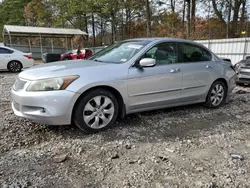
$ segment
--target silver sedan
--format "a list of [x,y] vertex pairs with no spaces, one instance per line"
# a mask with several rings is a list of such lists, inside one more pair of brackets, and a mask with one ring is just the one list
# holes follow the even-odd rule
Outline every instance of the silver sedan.
[[12,89],[12,109],[17,116],[26,118],[42,124],[57,125],[64,125],[74,123],[82,130],[88,133],[94,133],[108,128],[112,126],[118,117],[123,117],[127,114],[157,109],[197,103],[204,103],[207,107],[216,108],[224,104],[227,98],[235,86],[236,74],[230,62],[223,61],[209,50],[200,44],[185,40],[168,38],[146,38],[142,39],[135,39],[123,41],[112,45],[98,52],[87,60],[80,60],[59,62],[37,66],[24,71],[19,74]]

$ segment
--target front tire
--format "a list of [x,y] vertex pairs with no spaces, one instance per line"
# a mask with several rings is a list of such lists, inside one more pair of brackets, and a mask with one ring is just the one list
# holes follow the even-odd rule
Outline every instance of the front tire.
[[77,103],[78,103],[74,110],[73,119],[74,123],[83,131],[87,133],[94,133],[105,130],[111,127],[115,122],[117,118],[118,114],[118,103],[116,97],[110,92],[106,90],[102,89],[96,89],[89,92],[80,99]]
[[10,72],[15,72],[13,73],[21,72],[22,68],[22,64],[18,61],[12,61],[8,63],[7,67]]
[[225,104],[225,102],[227,94],[227,89],[225,84],[221,81],[215,81],[212,85],[209,91],[206,99],[205,106],[209,107],[210,108],[217,108]]

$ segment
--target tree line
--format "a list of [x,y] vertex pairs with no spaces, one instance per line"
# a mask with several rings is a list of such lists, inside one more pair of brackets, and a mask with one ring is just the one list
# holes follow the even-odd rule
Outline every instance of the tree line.
[[33,26],[58,27],[67,28],[77,28],[82,30],[89,34],[88,40],[92,46],[96,46],[113,43],[113,42],[125,39],[139,37],[176,37],[190,39],[203,39],[226,38],[250,36],[249,16],[250,10],[250,0],[3,0],[0,4],[0,29],[5,24]]

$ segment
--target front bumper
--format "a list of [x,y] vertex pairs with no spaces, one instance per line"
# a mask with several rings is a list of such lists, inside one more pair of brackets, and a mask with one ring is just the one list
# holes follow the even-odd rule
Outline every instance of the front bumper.
[[32,92],[20,91],[16,91],[12,89],[11,93],[12,99],[12,108],[14,112],[17,116],[29,119],[35,122],[40,124],[57,125],[67,125],[71,124],[71,118],[74,105],[80,94],[72,92],[66,90],[58,91]]

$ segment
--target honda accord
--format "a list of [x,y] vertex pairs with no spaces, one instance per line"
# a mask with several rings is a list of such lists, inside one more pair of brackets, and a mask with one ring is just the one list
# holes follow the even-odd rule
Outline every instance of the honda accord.
[[103,49],[86,60],[78,60],[58,62],[36,66],[22,72],[18,76],[12,89],[12,109],[17,116],[29,119],[41,124],[58,125],[76,124],[80,129],[88,133],[94,133],[111,127],[115,122],[118,117],[123,117],[127,114],[170,107],[199,103],[203,103],[210,108],[217,108],[224,104],[235,85],[236,73],[230,62],[223,61],[208,49],[200,44],[187,40],[168,38],[141,38],[119,42]]

